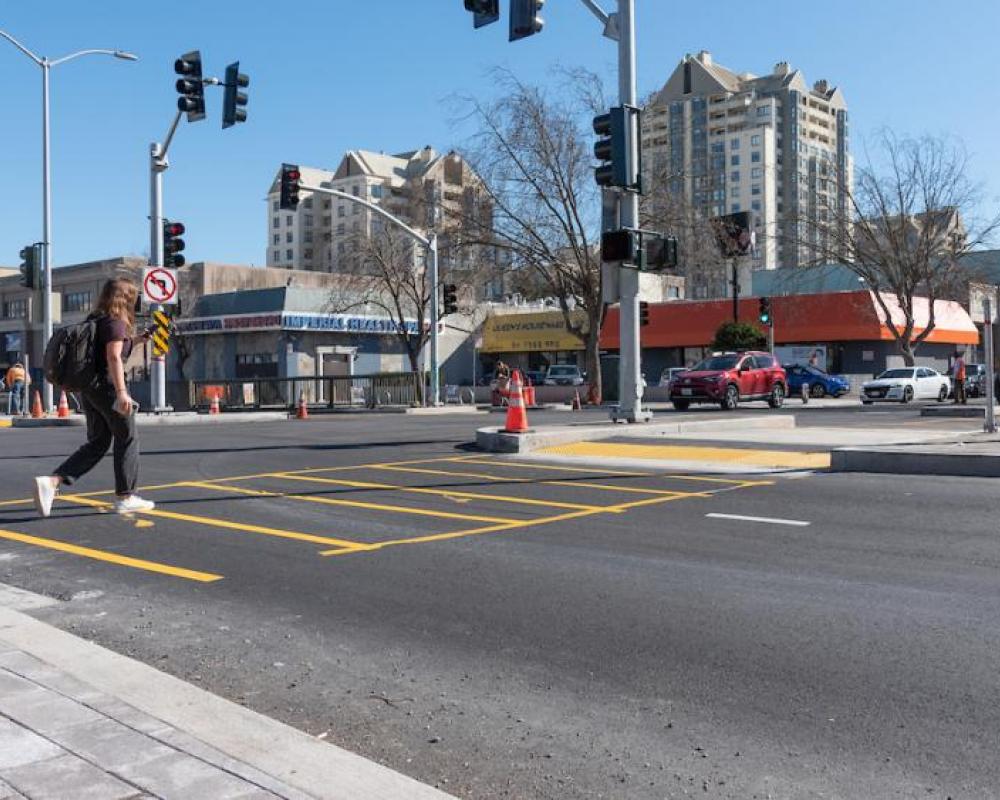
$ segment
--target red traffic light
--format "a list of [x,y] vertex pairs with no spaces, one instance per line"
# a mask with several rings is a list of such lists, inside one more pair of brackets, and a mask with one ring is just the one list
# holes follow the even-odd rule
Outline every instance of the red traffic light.
[[177,58],[174,64],[175,73],[181,75],[193,75],[200,65],[195,60],[187,60],[183,58]]
[[286,174],[286,179],[292,182],[296,182],[299,181],[301,176],[299,170],[289,170]]
[[164,232],[166,236],[173,237],[183,235],[185,232],[185,227],[182,223],[177,222],[173,223],[165,223],[164,228]]

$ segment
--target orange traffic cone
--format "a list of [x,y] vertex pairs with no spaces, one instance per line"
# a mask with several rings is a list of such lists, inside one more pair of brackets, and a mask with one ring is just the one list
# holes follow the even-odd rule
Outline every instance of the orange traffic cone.
[[41,418],[45,416],[42,406],[40,394],[36,389],[35,393],[31,413],[32,418]]
[[580,397],[579,390],[575,390],[574,397],[572,403],[572,410],[577,411],[582,409],[581,399]]
[[220,414],[220,408],[219,395],[216,393],[212,395],[212,399],[209,410],[209,414],[214,415]]
[[529,431],[527,417],[522,390],[522,381],[520,372],[516,370],[512,374],[508,399],[508,409],[504,431],[508,433],[520,433]]
[[57,410],[57,418],[68,418],[71,416],[66,392],[62,390]]
[[308,408],[305,399],[304,394],[300,392],[300,395],[296,413],[296,419],[309,419]]

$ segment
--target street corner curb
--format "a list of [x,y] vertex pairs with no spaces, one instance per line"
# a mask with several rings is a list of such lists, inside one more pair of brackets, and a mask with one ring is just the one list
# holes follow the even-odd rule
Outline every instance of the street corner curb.
[[195,425],[242,424],[276,421],[283,421],[289,419],[289,415],[285,412],[258,412],[236,413],[206,414],[195,412],[175,412],[162,414],[144,413],[137,415],[136,421],[139,426],[172,426]]
[[17,428],[35,428],[58,427],[80,427],[86,425],[86,418],[81,415],[75,415],[67,418],[52,417],[32,418],[33,417],[20,418],[16,417],[12,419],[12,427]]
[[541,427],[529,432],[519,433],[507,433],[501,426],[492,426],[478,429],[476,433],[476,443],[479,448],[488,452],[505,453],[527,453],[541,448],[587,441],[596,441],[617,437],[634,437],[651,438],[707,430],[715,432],[727,430],[768,429],[774,430],[795,428],[796,421],[793,415],[769,415],[750,417],[731,417],[711,419],[672,419],[645,423],[627,424],[610,422],[594,423],[578,423]]
[[881,473],[907,475],[928,475],[958,477],[1000,477],[1000,453],[996,454],[951,452],[931,452],[899,447],[877,448],[842,448],[831,451],[831,472]]
[[97,690],[163,722],[187,736],[288,787],[284,796],[297,796],[292,790],[322,800],[456,800],[452,796],[407,776],[206,691],[131,658],[113,652],[16,610],[11,598],[0,596],[0,641]]
[[[927,406],[921,407],[920,417],[953,418],[973,418],[984,419],[986,415],[986,406],[974,406],[949,404],[938,406]],[[1000,418],[1000,407],[995,407],[995,412]]]

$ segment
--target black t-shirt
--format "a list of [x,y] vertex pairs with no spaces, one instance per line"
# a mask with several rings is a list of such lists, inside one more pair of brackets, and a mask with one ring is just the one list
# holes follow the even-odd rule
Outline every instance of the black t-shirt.
[[100,316],[97,321],[97,358],[98,374],[103,377],[107,376],[107,363],[106,348],[107,344],[116,341],[123,341],[122,356],[123,362],[129,358],[132,350],[132,342],[128,330],[128,324],[123,320],[106,316]]

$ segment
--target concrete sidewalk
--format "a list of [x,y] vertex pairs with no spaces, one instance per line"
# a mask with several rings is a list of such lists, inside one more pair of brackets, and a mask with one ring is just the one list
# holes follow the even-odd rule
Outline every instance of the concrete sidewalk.
[[55,601],[0,584],[0,798],[23,800],[137,800],[144,798],[262,800],[266,798],[355,800],[448,800],[449,795],[165,674],[34,619],[24,612]]

